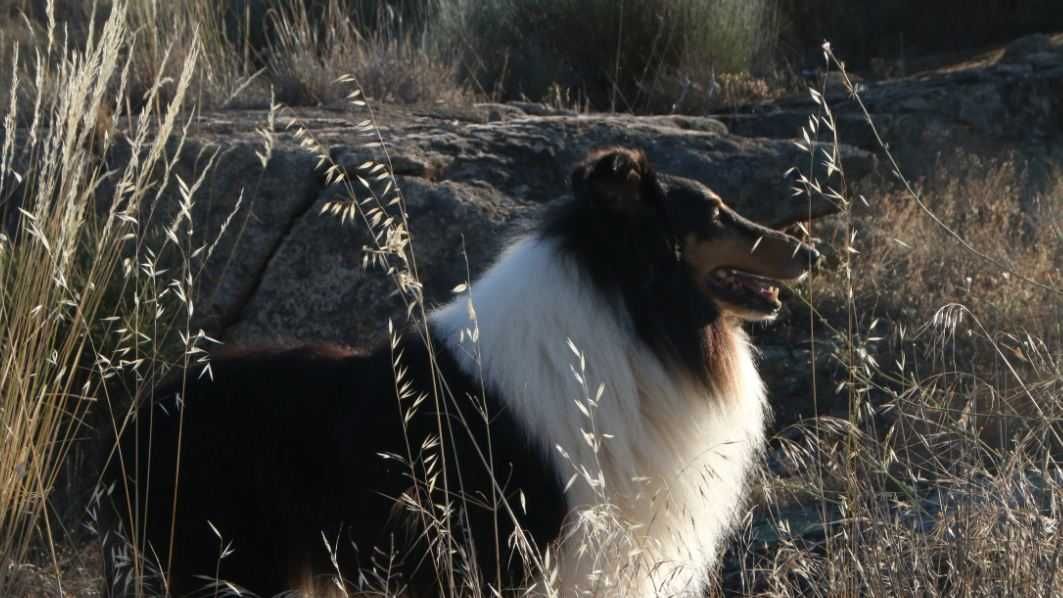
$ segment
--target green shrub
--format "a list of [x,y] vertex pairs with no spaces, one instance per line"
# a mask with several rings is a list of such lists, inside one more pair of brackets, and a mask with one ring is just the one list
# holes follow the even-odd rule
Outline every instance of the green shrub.
[[663,74],[687,74],[696,79],[715,73],[753,71],[765,68],[773,51],[779,23],[773,6],[763,0],[655,0],[640,2],[609,0],[548,0],[540,3],[527,0],[448,0],[441,2],[430,33],[439,53],[451,52],[465,76],[482,90],[506,99],[524,97],[540,100],[554,85],[577,90],[597,108],[640,109],[645,103],[646,90]]

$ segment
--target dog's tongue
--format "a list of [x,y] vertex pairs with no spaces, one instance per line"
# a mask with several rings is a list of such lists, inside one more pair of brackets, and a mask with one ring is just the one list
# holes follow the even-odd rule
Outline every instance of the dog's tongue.
[[741,288],[754,293],[769,301],[778,303],[778,288],[770,284],[774,281],[731,269],[723,269],[715,271],[715,276],[718,281],[733,288]]
[[739,274],[733,278],[743,287],[756,293],[762,297],[770,301],[778,301],[778,288],[774,286],[770,285],[768,281]]

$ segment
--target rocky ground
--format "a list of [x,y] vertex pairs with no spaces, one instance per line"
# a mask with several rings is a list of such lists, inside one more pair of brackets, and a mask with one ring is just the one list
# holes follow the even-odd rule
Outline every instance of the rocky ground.
[[[887,142],[905,175],[913,179],[925,176],[959,154],[974,154],[986,157],[1016,156],[1038,170],[1060,161],[1059,144],[1063,120],[1063,34],[1025,36],[998,50],[976,55],[974,59],[901,78],[875,81],[852,79],[883,140]],[[767,138],[794,138],[815,106],[808,96],[742,108],[720,117],[733,134]],[[859,107],[834,72],[830,74],[822,88],[836,118],[841,141],[879,153],[879,146]]]

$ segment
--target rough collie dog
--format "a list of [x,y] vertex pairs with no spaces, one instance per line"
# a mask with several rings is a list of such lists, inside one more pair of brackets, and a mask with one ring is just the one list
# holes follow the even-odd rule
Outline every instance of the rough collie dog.
[[[656,173],[641,151],[612,147],[592,153],[572,174],[574,198],[557,205],[537,231],[514,242],[463,296],[431,313],[428,323],[368,355],[330,346],[219,353],[212,358],[213,379],[191,375],[156,389],[122,437],[109,472],[115,517],[106,547],[109,592],[129,592],[132,574],[157,571],[149,592],[212,593],[209,579],[220,579],[263,596],[314,585],[314,579],[331,579],[355,595],[387,577],[387,592],[413,596],[455,595],[474,585],[506,593],[532,585],[558,596],[696,596],[703,589],[738,510],[761,443],[769,407],[742,321],[772,320],[780,309],[778,285],[800,279],[818,254],[795,238],[743,219],[702,183]],[[599,534],[595,527],[603,518],[621,523],[622,534]]]

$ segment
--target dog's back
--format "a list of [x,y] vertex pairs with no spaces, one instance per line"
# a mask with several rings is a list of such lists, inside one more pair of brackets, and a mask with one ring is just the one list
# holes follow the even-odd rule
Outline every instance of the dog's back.
[[[263,596],[307,585],[306,574],[342,573],[351,580],[376,565],[391,568],[397,579],[433,594],[436,576],[433,563],[424,558],[432,531],[424,529],[422,516],[437,516],[432,505],[424,504],[425,514],[398,498],[404,495],[438,503],[446,499],[437,492],[411,491],[413,475],[423,481],[433,475],[419,463],[441,424],[448,427],[441,462],[451,471],[435,471],[441,489],[443,474],[457,475],[457,466],[446,458],[461,454],[460,472],[465,494],[477,500],[465,502],[451,496],[453,509],[464,511],[473,530],[495,530],[482,498],[491,496],[491,479],[485,466],[468,457],[476,454],[470,443],[487,446],[483,416],[455,406],[441,419],[434,404],[425,402],[411,412],[415,396],[397,401],[391,354],[387,349],[365,356],[330,347],[306,347],[280,351],[245,351],[216,356],[212,361],[213,380],[189,373],[155,389],[121,440],[121,458],[113,459],[107,477],[115,489],[111,500],[124,537],[112,536],[106,548],[111,591],[121,596],[132,578],[147,570],[148,592],[162,592],[151,571],[168,571],[170,594],[181,596],[203,591],[214,578],[236,580]],[[514,470],[521,471],[523,493],[534,498],[541,522],[528,528],[543,530],[546,541],[556,535],[562,511],[557,499],[554,476],[527,449],[504,416],[495,411],[491,427],[500,432],[492,440],[501,480],[511,478]],[[409,390],[417,394],[431,391],[432,376],[424,344],[413,334],[401,345]],[[478,391],[454,371],[446,378],[455,397]],[[494,541],[485,536],[479,564],[494,570]],[[130,561],[133,544],[143,550],[140,572]],[[503,578],[519,575],[519,564],[507,562]],[[500,532],[513,531],[506,515],[500,514]],[[412,451],[417,469],[414,473],[406,461]],[[449,360],[444,354],[436,358],[445,369]],[[334,565],[325,541],[339,557]]]

